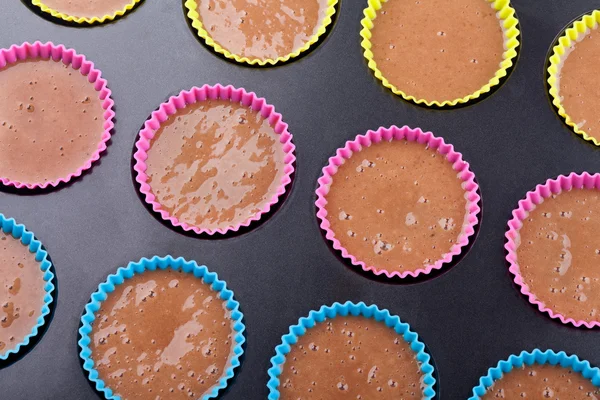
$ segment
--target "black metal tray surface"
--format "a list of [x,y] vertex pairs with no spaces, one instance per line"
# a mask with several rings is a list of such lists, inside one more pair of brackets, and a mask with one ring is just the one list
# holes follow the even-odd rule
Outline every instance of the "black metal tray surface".
[[[453,110],[432,110],[406,102],[383,87],[366,66],[360,45],[359,31],[365,0],[342,0],[333,26],[321,45],[299,60],[273,68],[250,68],[224,60],[198,41],[189,26],[180,0],[146,0],[130,14],[114,23],[88,28],[71,27],[49,20],[28,8],[26,1],[4,0],[0,8],[0,47],[38,40],[64,44],[87,56],[104,73],[116,103],[117,123],[107,152],[87,174],[56,190],[33,194],[3,188],[0,192],[0,212],[27,225],[46,246],[58,275],[57,303],[47,330],[28,354],[0,370],[0,399],[97,399],[80,366],[77,331],[83,309],[95,287],[120,266],[145,256],[173,254],[205,264],[227,281],[240,302],[247,327],[247,345],[243,363],[222,399],[266,399],[269,361],[283,333],[302,316],[324,304],[347,300],[371,302],[400,316],[418,332],[435,359],[441,399],[465,399],[488,368],[510,354],[537,347],[568,351],[600,366],[600,331],[567,327],[541,313],[515,289],[505,261],[504,235],[511,212],[525,193],[539,183],[563,173],[600,170],[599,150],[572,133],[552,109],[544,80],[547,54],[557,34],[574,18],[600,5],[598,0],[513,0],[520,22],[522,44],[516,68],[500,88],[481,102]],[[419,127],[443,137],[461,151],[477,177],[483,199],[483,217],[475,244],[459,263],[428,279],[398,284],[374,279],[346,265],[324,240],[315,215],[315,185],[329,156],[347,140],[370,129],[396,124]],[[141,125],[160,103],[181,90],[207,83],[231,84],[254,91],[276,107],[290,127],[297,149],[297,169],[289,196],[269,219],[243,234],[218,240],[183,235],[146,210],[132,178],[132,149]]]

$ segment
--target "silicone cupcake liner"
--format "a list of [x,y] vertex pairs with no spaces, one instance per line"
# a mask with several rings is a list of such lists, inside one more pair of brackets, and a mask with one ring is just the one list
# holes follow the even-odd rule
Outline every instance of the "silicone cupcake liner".
[[600,141],[594,137],[590,136],[575,123],[567,113],[562,103],[562,99],[559,93],[560,75],[563,62],[570,53],[570,46],[583,39],[590,30],[597,29],[600,18],[600,11],[596,10],[589,14],[585,15],[579,20],[574,22],[572,26],[565,30],[563,35],[558,39],[558,43],[553,48],[553,52],[549,59],[548,76],[549,92],[552,98],[552,104],[555,106],[560,117],[564,119],[565,123],[572,128],[574,132],[581,136],[587,141],[593,142],[596,146],[600,146]]
[[40,268],[43,273],[44,287],[45,294],[43,299],[44,303],[41,310],[41,313],[31,331],[31,333],[24,337],[22,341],[5,353],[0,355],[0,360],[5,361],[12,355],[18,353],[22,347],[29,345],[31,339],[38,335],[40,329],[45,323],[45,319],[50,313],[50,306],[53,301],[53,294],[55,287],[52,282],[55,276],[51,269],[52,265],[48,258],[48,253],[43,249],[40,241],[35,238],[34,234],[27,230],[25,226],[21,224],[17,224],[15,220],[7,218],[0,212],[0,230],[6,234],[11,234],[14,238],[19,240],[23,245],[28,247],[29,251],[35,255],[35,260],[40,263]]
[[507,76],[508,70],[513,66],[517,53],[517,49],[520,44],[518,38],[520,34],[518,27],[518,21],[509,0],[485,0],[493,5],[494,9],[497,10],[497,16],[502,22],[505,40],[503,58],[499,68],[489,82],[475,92],[464,97],[440,102],[436,100],[432,101],[415,97],[398,88],[389,82],[378,67],[371,50],[372,46],[371,40],[372,34],[371,29],[373,29],[378,12],[388,0],[368,0],[368,7],[363,11],[364,17],[361,21],[362,28],[360,35],[362,38],[361,45],[364,50],[364,56],[368,62],[368,66],[374,73],[376,78],[380,80],[385,87],[391,90],[394,94],[399,95],[406,100],[411,101],[417,104],[424,104],[430,107],[456,106],[458,104],[463,104],[478,98],[483,94],[490,92],[491,88],[499,84],[501,79]]
[[196,277],[202,279],[205,284],[210,285],[211,289],[218,293],[218,297],[225,302],[226,306],[231,312],[230,318],[233,322],[234,338],[235,344],[232,350],[229,365],[218,383],[202,395],[201,400],[216,398],[221,390],[227,387],[228,382],[234,375],[235,370],[240,364],[240,359],[244,351],[242,346],[245,342],[243,316],[238,302],[234,298],[234,293],[227,287],[225,282],[219,279],[217,273],[209,272],[206,266],[200,266],[194,261],[187,261],[181,257],[175,258],[170,256],[162,257],[155,256],[150,259],[143,258],[138,262],[131,262],[125,267],[118,268],[117,272],[108,276],[107,280],[99,285],[97,291],[93,293],[81,319],[81,325],[79,332],[81,337],[78,343],[81,350],[80,357],[83,361],[83,369],[87,372],[88,378],[95,386],[96,390],[101,393],[109,400],[120,400],[99,376],[98,372],[94,367],[94,362],[91,358],[92,352],[89,346],[91,342],[92,323],[95,319],[95,313],[101,308],[101,304],[116,287],[134,276],[149,270],[164,269],[170,268],[192,274]]
[[271,367],[268,371],[269,379],[267,386],[269,390],[268,400],[276,400],[280,398],[279,388],[280,382],[279,377],[282,372],[286,357],[298,340],[307,330],[324,321],[339,316],[361,316],[383,322],[389,327],[394,329],[397,334],[401,335],[415,353],[423,375],[422,381],[423,389],[423,400],[429,400],[435,396],[434,386],[436,381],[433,375],[435,369],[430,363],[430,356],[425,350],[425,345],[420,341],[417,333],[411,331],[409,325],[401,321],[399,317],[391,314],[387,309],[380,310],[376,305],[367,305],[363,302],[355,303],[348,301],[343,304],[337,302],[330,306],[322,306],[318,311],[312,310],[307,317],[300,318],[297,324],[289,327],[289,333],[282,336],[282,343],[275,348],[276,355],[271,358]]
[[538,307],[539,310],[549,314],[551,318],[559,319],[564,324],[572,324],[577,327],[584,326],[588,328],[592,328],[600,325],[600,321],[595,320],[589,322],[581,320],[577,321],[560,313],[554,311],[539,300],[530,290],[520,272],[517,256],[517,249],[519,245],[520,238],[519,231],[530,212],[539,204],[554,194],[559,194],[563,191],[585,188],[588,189],[600,189],[600,174],[597,173],[593,175],[585,172],[581,174],[572,173],[567,176],[561,175],[554,179],[549,179],[542,185],[537,185],[535,190],[531,191],[526,194],[525,198],[519,201],[517,209],[512,212],[513,217],[508,223],[508,230],[505,235],[507,242],[505,246],[507,253],[506,259],[510,265],[509,270],[514,276],[514,281],[520,288],[521,293],[527,297],[530,303]]
[[186,0],[185,5],[188,11],[187,15],[191,22],[192,27],[196,29],[198,34],[205,42],[209,46],[216,52],[222,55],[228,59],[234,60],[239,63],[245,63],[251,65],[256,65],[263,66],[286,62],[309,50],[318,41],[320,37],[326,33],[328,26],[332,23],[334,15],[336,11],[336,6],[339,0],[328,0],[327,7],[323,20],[318,28],[316,33],[300,48],[293,52],[284,56],[273,59],[251,59],[247,57],[232,53],[213,40],[209,33],[205,30],[200,18],[198,11],[198,3],[194,0]]
[[32,44],[26,42],[21,45],[13,45],[7,49],[0,49],[0,74],[4,67],[15,62],[28,59],[39,59],[61,61],[87,77],[89,82],[94,85],[104,110],[104,120],[103,131],[97,149],[85,163],[75,171],[53,181],[39,182],[30,182],[26,183],[13,180],[7,177],[0,177],[0,181],[3,185],[16,187],[18,189],[26,188],[31,189],[39,188],[44,189],[50,186],[55,187],[62,183],[67,183],[72,179],[79,176],[86,170],[91,168],[92,164],[99,159],[102,152],[106,150],[107,144],[111,137],[111,131],[114,127],[115,112],[113,111],[114,103],[111,97],[111,92],[107,85],[107,81],[101,77],[101,72],[95,68],[93,62],[87,60],[84,55],[77,54],[75,50],[66,48],[62,45],[55,45],[51,42],[42,43],[37,41]]
[[[343,257],[350,260],[353,265],[362,267],[363,271],[369,271],[377,275],[384,275],[389,278],[397,277],[402,278],[409,276],[416,277],[421,274],[428,274],[432,271],[441,269],[444,264],[450,262],[454,256],[459,255],[464,247],[468,245],[469,239],[474,233],[474,228],[478,223],[479,205],[480,197],[478,193],[479,188],[475,180],[475,175],[470,171],[468,163],[462,159],[462,154],[455,151],[451,144],[446,144],[442,138],[436,137],[430,132],[424,132],[418,128],[412,129],[406,126],[399,128],[395,125],[388,128],[381,127],[376,131],[369,130],[365,135],[360,135],[351,141],[347,141],[344,147],[336,151],[336,155],[330,158],[327,166],[323,168],[323,175],[318,179],[317,198],[316,202],[317,210],[317,216],[321,221],[320,226],[326,233],[326,238],[333,243],[333,248],[340,251]],[[463,187],[466,192],[467,204],[466,208],[467,214],[465,218],[462,232],[457,241],[444,256],[433,264],[413,271],[389,271],[368,265],[351,254],[342,245],[331,229],[326,210],[327,196],[334,176],[341,165],[355,153],[360,152],[364,146],[369,148],[370,144],[393,140],[400,140],[415,141],[435,150],[453,164],[453,168],[459,175],[460,179],[464,182]]]
[[111,21],[126,14],[126,13],[134,8],[141,0],[130,0],[122,9],[116,10],[110,15],[87,17],[80,17],[69,15],[53,9],[45,4],[43,0],[31,0],[32,5],[39,7],[42,12],[49,14],[53,17],[59,19],[69,22],[73,22],[79,24],[88,24],[103,23]]
[[479,385],[473,388],[473,394],[468,400],[479,400],[494,383],[515,368],[519,368],[525,365],[530,366],[536,364],[542,365],[546,364],[555,365],[559,365],[564,368],[569,368],[576,372],[580,373],[583,377],[591,381],[596,387],[600,387],[600,371],[597,367],[592,367],[588,361],[582,361],[575,355],[568,356],[563,350],[557,353],[552,350],[543,351],[535,348],[532,352],[523,351],[518,355],[512,355],[506,360],[501,361],[494,367],[489,369],[487,375],[480,378]]
[[[288,131],[288,125],[282,121],[282,115],[277,113],[272,105],[267,104],[264,98],[259,98],[252,92],[246,92],[243,88],[237,89],[230,85],[224,86],[218,84],[214,86],[205,85],[200,88],[194,87],[188,91],[183,91],[177,96],[173,96],[152,113],[150,119],[146,121],[137,141],[134,157],[136,161],[134,169],[137,173],[136,180],[140,185],[140,192],[145,195],[145,201],[150,204],[155,212],[159,213],[164,220],[168,220],[176,227],[180,227],[186,231],[192,231],[198,234],[205,234],[212,235],[216,233],[224,234],[229,231],[237,231],[242,227],[247,227],[254,221],[258,221],[262,215],[269,212],[286,190],[286,186],[290,183],[296,158],[294,154],[295,146],[292,141],[292,136]],[[280,139],[284,153],[284,175],[276,192],[268,202],[252,217],[240,223],[223,228],[209,229],[191,225],[178,219],[162,208],[148,183],[147,168],[146,161],[148,157],[147,151],[156,132],[165,121],[178,110],[197,102],[212,99],[221,99],[239,103],[261,114],[263,118],[267,119]]]

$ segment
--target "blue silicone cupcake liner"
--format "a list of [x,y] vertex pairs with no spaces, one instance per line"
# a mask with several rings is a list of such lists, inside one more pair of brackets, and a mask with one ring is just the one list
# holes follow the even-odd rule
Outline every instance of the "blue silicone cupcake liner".
[[506,360],[502,360],[494,367],[489,369],[487,375],[480,378],[479,385],[473,388],[473,395],[468,400],[479,400],[494,383],[516,367],[519,368],[525,365],[544,364],[559,365],[565,368],[569,368],[579,373],[585,378],[591,381],[596,387],[600,387],[600,371],[597,367],[592,367],[588,361],[581,360],[575,355],[567,355],[563,350],[557,353],[552,350],[543,351],[535,348],[532,352],[523,351],[518,355],[512,355]]
[[53,294],[55,287],[52,282],[55,276],[51,269],[52,265],[48,258],[48,254],[42,247],[42,243],[36,239],[33,233],[27,230],[25,226],[17,223],[13,218],[8,219],[0,212],[0,229],[6,234],[10,234],[16,239],[20,240],[23,245],[28,247],[29,251],[35,254],[35,260],[40,263],[40,268],[43,273],[44,287],[45,294],[41,314],[38,318],[35,325],[32,329],[31,333],[24,337],[24,339],[13,348],[0,355],[0,361],[5,361],[12,355],[18,353],[21,348],[26,346],[30,343],[31,339],[38,335],[40,329],[45,323],[46,316],[50,314],[50,304],[54,301]]
[[307,330],[324,321],[339,316],[361,316],[383,322],[389,327],[394,329],[408,343],[416,355],[416,359],[420,362],[423,375],[423,399],[429,400],[435,397],[434,385],[436,381],[433,375],[435,369],[430,363],[430,356],[425,350],[425,345],[419,340],[418,335],[410,330],[410,326],[406,323],[402,322],[398,316],[393,315],[386,309],[381,310],[375,305],[367,305],[363,302],[355,303],[348,301],[343,304],[337,302],[330,306],[323,306],[317,311],[311,310],[308,317],[301,317],[297,324],[290,327],[288,334],[282,336],[282,343],[275,348],[276,354],[271,359],[272,367],[268,370],[269,378],[267,386],[269,390],[268,400],[276,400],[280,398],[279,386],[280,382],[279,377],[282,372],[282,367],[286,360],[286,355],[291,351],[291,347],[296,344],[300,336],[304,335]]
[[143,258],[138,262],[131,262],[125,267],[118,268],[117,272],[108,276],[107,280],[99,285],[97,291],[92,294],[90,301],[85,307],[84,314],[81,319],[82,325],[79,330],[81,338],[78,342],[81,350],[79,355],[83,361],[83,368],[88,374],[88,379],[95,384],[97,391],[103,394],[106,399],[113,400],[121,400],[120,396],[114,395],[112,390],[105,385],[94,366],[94,362],[90,357],[92,352],[89,346],[91,340],[89,335],[92,330],[92,324],[95,319],[95,313],[100,309],[101,304],[116,287],[128,279],[147,270],[165,269],[169,268],[193,274],[211,287],[213,291],[218,292],[219,298],[225,301],[226,306],[231,312],[231,317],[233,324],[235,347],[234,345],[228,367],[218,383],[207,392],[202,395],[201,400],[216,398],[220,390],[226,388],[228,380],[234,376],[234,371],[240,364],[240,358],[244,352],[243,345],[246,339],[244,335],[245,329],[242,313],[232,291],[228,289],[225,282],[219,279],[216,273],[208,271],[207,266],[200,266],[194,261],[187,261],[181,257],[175,258],[169,256],[163,257],[154,256],[150,259]]

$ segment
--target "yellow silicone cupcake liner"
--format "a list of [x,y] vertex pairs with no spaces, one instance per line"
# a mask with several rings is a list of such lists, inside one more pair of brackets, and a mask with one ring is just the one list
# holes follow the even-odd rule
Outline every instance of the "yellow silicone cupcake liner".
[[371,30],[374,26],[374,22],[378,12],[388,0],[368,0],[368,5],[364,12],[364,17],[361,21],[362,28],[360,35],[362,38],[361,45],[364,50],[364,56],[368,62],[368,66],[374,73],[376,78],[380,80],[385,87],[390,89],[394,94],[402,96],[406,100],[411,101],[417,104],[424,104],[429,107],[434,106],[440,107],[447,106],[453,106],[466,103],[471,100],[479,98],[481,95],[490,91],[492,87],[498,85],[501,79],[507,75],[507,70],[513,66],[513,61],[517,55],[517,49],[520,43],[518,39],[520,32],[518,28],[518,21],[509,0],[484,0],[492,4],[497,13],[497,17],[502,20],[505,40],[505,49],[500,67],[488,83],[478,90],[470,95],[452,100],[446,100],[442,102],[417,98],[401,90],[389,82],[378,68],[371,51],[372,45],[370,40],[372,36]]
[[600,146],[600,141],[579,128],[566,112],[561,100],[559,93],[559,78],[562,61],[569,53],[569,47],[574,43],[581,40],[589,31],[597,28],[600,21],[600,10],[594,10],[591,14],[587,14],[580,19],[574,22],[572,26],[565,30],[563,35],[558,39],[558,43],[553,48],[553,52],[549,59],[550,64],[547,70],[549,75],[547,82],[549,85],[549,92],[552,98],[552,103],[557,109],[558,114],[565,120],[566,124],[572,128],[574,132],[581,136],[587,141],[593,142],[596,146]]
[[32,5],[39,7],[41,11],[50,14],[52,17],[79,24],[92,24],[99,23],[99,24],[111,21],[125,14],[136,6],[136,5],[143,0],[130,0],[128,4],[123,9],[117,10],[111,15],[95,16],[90,18],[86,17],[78,17],[66,14],[48,7],[42,0],[32,0]]
[[328,0],[326,13],[323,20],[315,35],[299,49],[287,55],[273,59],[251,59],[247,57],[232,53],[213,40],[209,33],[205,30],[200,18],[198,11],[198,3],[194,0],[187,0],[184,5],[188,10],[187,16],[191,21],[192,27],[196,29],[199,36],[204,40],[206,44],[214,49],[218,53],[229,59],[234,60],[239,63],[246,63],[250,65],[256,65],[263,66],[286,62],[296,57],[310,49],[319,39],[327,31],[327,27],[332,23],[334,15],[336,11],[336,6],[339,0]]

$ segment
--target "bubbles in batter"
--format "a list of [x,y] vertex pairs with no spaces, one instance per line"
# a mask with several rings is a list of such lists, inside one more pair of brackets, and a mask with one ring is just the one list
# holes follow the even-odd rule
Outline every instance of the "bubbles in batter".
[[316,325],[305,333],[292,348],[286,359],[280,379],[280,387],[281,399],[335,399],[339,398],[358,399],[421,399],[423,395],[422,381],[423,377],[416,355],[411,349],[409,344],[391,328],[380,322],[365,317],[343,317],[339,316]]
[[35,256],[19,239],[15,239],[12,235],[0,231],[0,354],[4,354],[15,347],[19,343],[31,332],[41,314],[45,296],[43,274],[40,268],[40,263],[35,260]]
[[547,365],[537,365],[518,367],[507,373],[490,387],[482,398],[483,400],[502,399],[550,399],[597,400],[600,396],[600,390],[580,374],[571,369],[545,364]]
[[595,319],[597,311],[600,307],[600,296],[596,295],[600,273],[597,268],[598,252],[600,248],[596,233],[600,227],[600,197],[596,189],[573,189],[547,199],[533,209],[519,231],[520,241],[517,250],[517,260],[522,275],[531,292],[548,307],[566,316],[578,320],[591,321]]
[[459,239],[467,213],[466,192],[463,188],[463,183],[445,157],[432,157],[436,152],[419,143],[400,140],[374,144],[356,153],[339,166],[328,191],[326,207],[332,232],[348,252],[367,264],[390,271],[415,270],[434,263],[442,258]]
[[138,274],[117,287],[102,304],[93,325],[91,350],[94,362],[100,376],[114,392],[126,399],[152,399],[159,398],[180,399],[199,398],[219,381],[228,365],[233,346],[231,313],[213,290],[200,279],[188,274],[167,269]]

